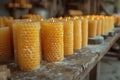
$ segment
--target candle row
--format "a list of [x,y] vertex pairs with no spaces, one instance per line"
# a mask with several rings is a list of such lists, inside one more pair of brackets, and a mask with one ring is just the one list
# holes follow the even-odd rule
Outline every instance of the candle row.
[[8,23],[8,22],[13,20],[13,18],[11,17],[0,17],[0,62],[9,62],[13,57],[13,51],[12,40],[13,42],[12,35],[12,28]]
[[5,24],[9,21],[13,20],[13,17],[1,17],[0,15],[0,27],[8,26]]
[[11,45],[10,36],[10,32],[9,27],[1,27],[0,30],[0,62],[6,62],[10,60],[11,60],[12,55],[11,50]]
[[88,35],[89,37],[93,37],[106,34],[114,28],[114,22],[115,24],[114,17],[112,16],[86,16],[88,20],[88,28],[89,26],[88,31]]
[[[42,58],[46,61],[49,62],[53,62],[62,61],[66,55],[72,55],[74,52],[75,51],[85,47],[88,45],[88,37],[93,37],[103,35],[110,31],[114,28],[114,17],[110,16],[102,16],[95,15],[91,16],[87,16],[73,17],[69,17],[61,18],[63,17],[57,18],[51,18],[47,20],[40,20],[40,19],[36,17],[31,19],[32,20],[27,19],[21,20],[23,19],[17,20],[13,20],[15,21],[10,22],[12,27],[12,31],[14,44],[14,50],[15,62],[17,63],[21,70],[26,71],[30,71],[36,69],[40,67],[40,63]],[[1,41],[4,41],[4,40],[0,39],[1,44],[3,43],[5,46],[6,44]],[[2,51],[4,47],[3,45],[0,49]],[[5,32],[1,27],[0,29]],[[37,19],[40,22],[36,22]],[[5,41],[7,41],[8,41],[6,38]],[[2,33],[1,36],[3,35]],[[0,54],[3,55],[5,54]]]
[[119,26],[120,26],[120,16],[114,16],[115,18],[115,24]]

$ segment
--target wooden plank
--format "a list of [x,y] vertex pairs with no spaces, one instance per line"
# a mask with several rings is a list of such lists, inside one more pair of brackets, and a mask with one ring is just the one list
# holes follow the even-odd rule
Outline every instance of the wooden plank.
[[109,46],[107,47],[106,48],[102,53],[101,55],[100,53],[100,55],[96,60],[93,65],[90,65],[89,68],[84,71],[84,74],[83,72],[81,76],[80,74],[80,80],[84,80],[84,79],[93,68],[103,57],[108,51],[112,46],[119,38],[120,37],[120,33],[118,34],[113,38],[115,39],[111,39],[111,42]]
[[105,56],[109,57],[113,57],[120,58],[120,53],[110,52],[108,52]]
[[[75,54],[67,57],[65,57],[64,61],[55,63],[49,63],[42,61],[41,68],[35,71],[27,72],[23,72],[18,69],[14,64],[10,64],[11,69],[12,75],[11,73],[12,79],[18,80],[17,79],[25,80],[24,79],[38,80],[36,79],[47,80],[83,80],[89,73],[94,67],[108,51],[115,42],[119,39],[120,35],[120,33],[112,37],[108,37],[108,39],[106,39],[104,43],[99,45],[92,45],[94,46],[89,45],[88,47],[84,48],[79,51],[74,53]],[[96,51],[98,48],[98,52]]]
[[91,0],[91,2],[90,13],[93,14],[91,15],[96,14],[97,9],[97,5],[95,4],[97,4],[97,0]]
[[110,11],[107,9],[103,1],[100,1],[100,4],[103,9],[106,13],[106,14],[111,15]]

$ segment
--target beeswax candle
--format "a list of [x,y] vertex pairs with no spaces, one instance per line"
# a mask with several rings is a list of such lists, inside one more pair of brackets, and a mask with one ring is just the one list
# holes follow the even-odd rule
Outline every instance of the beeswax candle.
[[41,59],[40,54],[40,43],[39,39],[40,27],[40,23],[38,22],[27,22],[29,23],[24,22],[23,23],[19,23],[16,25],[17,31],[17,36],[16,36],[18,39],[17,43],[18,49],[17,54],[18,60],[18,64],[21,70],[25,71],[29,71],[34,70],[40,67],[40,59],[41,61],[40,57]]
[[15,63],[18,63],[18,40],[17,36],[18,34],[18,30],[17,32],[19,24],[15,23],[14,23],[12,27],[13,33],[13,42],[14,46],[13,44],[14,48],[14,53]]
[[103,17],[101,17],[102,23],[101,32],[102,36],[104,33],[105,21]]
[[108,28],[109,30],[108,23],[108,19],[106,15],[105,20],[105,33],[104,31],[105,34],[108,33]]
[[82,35],[81,32],[82,34],[81,29],[82,31],[81,24],[81,20],[77,18],[74,18],[74,50],[78,50],[81,49],[82,45]]
[[18,40],[17,35],[18,37],[18,27],[20,27],[20,24],[23,24],[23,22],[30,22],[32,20],[28,19],[21,19],[23,20],[18,19],[16,20],[14,20],[12,25],[13,35],[13,42],[14,46],[13,44],[14,48],[14,53],[15,63],[19,64],[18,63],[18,42],[19,44]]
[[110,30],[114,29],[114,25],[115,21],[113,16],[110,16],[109,18],[109,22]]
[[72,55],[73,53],[73,45],[74,47],[73,42],[73,38],[74,40],[73,35],[73,21],[69,20],[66,19],[64,22],[64,26],[63,24],[64,30],[64,55]]
[[81,28],[82,26],[82,46],[83,48],[87,46],[88,44],[88,19],[86,18],[81,18],[82,23]]
[[42,39],[41,43],[42,41],[43,55],[44,60],[48,61],[49,62],[53,62],[62,61],[64,58],[64,44],[63,40],[64,42],[63,37],[64,33],[63,35],[64,32],[63,25],[61,22],[57,22],[53,20],[54,21],[47,21],[49,22],[45,21],[41,23],[41,38],[42,36],[41,40]]
[[106,34],[106,19],[104,17],[103,22],[103,34]]
[[13,19],[9,19],[11,20],[6,20],[6,22],[5,22],[7,27],[9,27],[10,31],[10,36],[11,44],[11,48],[12,54],[14,52],[13,45],[13,28],[12,30],[13,23]]
[[97,21],[97,35],[101,35],[102,22],[102,20],[98,18]]
[[88,22],[88,36],[91,37],[95,37],[97,32],[97,21],[93,19],[90,19]]
[[0,17],[0,27],[3,27],[4,26],[4,22],[2,17]]
[[111,19],[111,23],[112,21],[111,26],[111,30],[114,29],[115,19],[116,18],[112,16]]
[[10,36],[10,32],[9,27],[1,27],[0,30],[0,62],[6,62],[10,60],[11,58],[11,53],[12,55],[11,50]]

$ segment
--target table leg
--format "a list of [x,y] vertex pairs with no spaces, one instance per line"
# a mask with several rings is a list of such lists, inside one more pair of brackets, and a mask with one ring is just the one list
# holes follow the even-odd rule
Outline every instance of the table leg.
[[98,77],[99,73],[98,75],[100,67],[100,65],[99,61],[91,71],[89,74],[89,80],[98,80]]

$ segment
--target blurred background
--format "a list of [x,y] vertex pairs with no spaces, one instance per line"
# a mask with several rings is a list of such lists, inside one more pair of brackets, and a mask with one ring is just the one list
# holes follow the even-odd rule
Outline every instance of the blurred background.
[[120,0],[0,0],[0,16],[14,16],[14,18],[20,18],[22,15],[30,13],[33,14],[39,14],[46,18],[53,17],[63,16],[67,16],[71,15],[72,16],[77,15],[81,15],[98,14],[111,15],[115,15],[120,13]]

